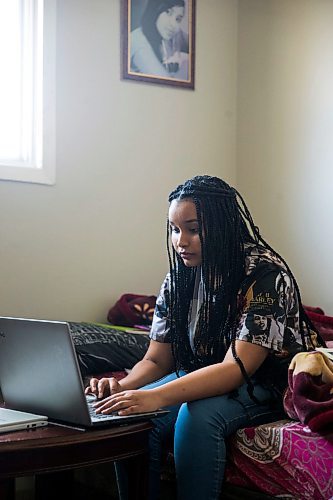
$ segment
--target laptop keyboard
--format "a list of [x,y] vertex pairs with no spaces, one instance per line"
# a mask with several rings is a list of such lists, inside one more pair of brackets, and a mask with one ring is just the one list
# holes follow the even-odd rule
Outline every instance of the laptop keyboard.
[[91,396],[88,396],[87,399],[87,403],[90,416],[92,421],[101,420],[106,420],[111,418],[109,417],[118,416],[117,412],[114,412],[106,415],[104,414],[99,413],[97,414],[93,405],[96,400],[97,399],[91,399]]
[[102,413],[97,414],[93,406],[92,407],[92,403],[88,403],[88,407],[90,416],[92,420],[104,420],[110,418],[110,414],[108,415],[100,414]]

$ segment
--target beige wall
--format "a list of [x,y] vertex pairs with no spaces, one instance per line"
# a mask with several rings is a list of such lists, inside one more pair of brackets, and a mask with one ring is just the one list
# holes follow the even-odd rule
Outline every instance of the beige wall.
[[244,194],[263,235],[289,262],[300,285],[304,303],[323,307],[328,314],[333,315],[333,295],[332,291],[333,275],[332,255],[333,245],[333,144],[333,32],[332,28],[333,4],[332,0],[240,0],[239,5],[238,111],[237,174],[239,188]]
[[52,187],[0,181],[0,314],[71,320],[105,320],[108,309],[123,292],[157,293],[167,267],[164,234],[168,192],[179,182],[197,173],[211,173],[237,184],[265,237],[289,262],[301,286],[304,303],[323,306],[327,313],[333,315],[333,297],[330,286],[333,281],[331,258],[333,243],[332,219],[333,45],[333,1],[326,0],[197,0],[196,88],[195,92],[119,80],[119,0],[57,0],[57,184]]
[[167,268],[165,249],[165,226],[168,192],[185,179],[199,173],[218,175],[233,183],[236,175],[235,155],[237,36],[237,1],[223,0],[197,0],[196,90],[192,91],[120,80],[120,53],[119,0],[57,0],[57,182],[53,187],[0,181],[0,314],[68,320],[105,320],[108,309],[124,292],[156,294]]

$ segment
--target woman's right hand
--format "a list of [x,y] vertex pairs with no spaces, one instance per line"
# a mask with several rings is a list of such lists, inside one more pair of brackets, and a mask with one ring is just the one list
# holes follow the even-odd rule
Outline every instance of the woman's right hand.
[[102,399],[119,392],[123,390],[119,382],[116,378],[113,377],[109,378],[100,378],[102,379],[93,378],[91,379],[88,387],[86,387],[85,392],[87,394],[95,394],[98,399]]

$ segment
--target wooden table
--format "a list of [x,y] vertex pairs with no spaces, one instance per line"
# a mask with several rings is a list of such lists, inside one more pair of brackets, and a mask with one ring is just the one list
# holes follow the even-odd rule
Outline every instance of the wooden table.
[[[59,487],[68,489],[72,475],[73,469],[127,458],[129,463],[129,492],[130,498],[141,500],[146,497],[148,479],[147,474],[148,434],[153,425],[148,421],[123,426],[119,426],[82,431],[77,429],[53,425],[25,431],[18,431],[0,434],[0,500],[11,500],[15,498],[15,477],[23,476],[36,475],[36,486],[35,493],[36,497],[41,499],[62,498],[64,491],[60,497]],[[57,479],[51,483],[45,473],[61,473],[61,480]]]

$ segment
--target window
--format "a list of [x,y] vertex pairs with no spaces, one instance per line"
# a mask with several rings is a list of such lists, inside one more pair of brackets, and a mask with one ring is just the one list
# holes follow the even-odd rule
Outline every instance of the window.
[[0,62],[1,68],[0,91],[0,179],[51,184],[55,183],[55,0],[0,0]]

